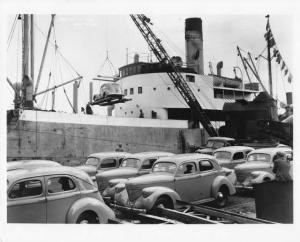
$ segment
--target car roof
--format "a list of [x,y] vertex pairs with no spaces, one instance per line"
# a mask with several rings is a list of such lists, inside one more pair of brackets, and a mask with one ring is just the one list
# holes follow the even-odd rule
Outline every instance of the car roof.
[[49,160],[18,160],[16,161],[8,161],[7,164],[7,172],[8,170],[21,169],[27,169],[37,167],[54,166],[61,166],[61,164],[57,162]]
[[235,139],[234,138],[224,137],[209,137],[208,140],[216,140],[231,141],[235,141]]
[[84,180],[89,180],[89,178],[87,174],[83,171],[79,169],[73,167],[63,166],[57,166],[55,167],[43,167],[28,169],[19,169],[8,171],[7,172],[7,180],[8,180],[10,184],[17,180],[29,178],[33,177],[53,175],[68,175],[75,176]]
[[175,162],[177,165],[185,161],[193,160],[198,159],[207,159],[214,160],[214,157],[210,155],[195,153],[184,153],[186,154],[181,154],[175,155],[168,157],[162,157],[155,162],[155,163],[162,162]]
[[254,148],[246,146],[226,146],[228,147],[224,147],[216,149],[213,153],[220,151],[227,151],[232,152],[241,151],[250,150],[254,150]]
[[288,147],[272,147],[268,148],[263,148],[257,149],[253,151],[251,151],[248,155],[255,153],[266,153],[271,155],[275,155],[276,153],[281,151],[282,152],[292,152],[292,149]]
[[120,156],[124,156],[131,155],[131,153],[126,152],[112,151],[110,152],[105,152],[93,153],[88,156],[89,157],[104,158],[109,157]]
[[132,158],[143,159],[147,158],[156,157],[174,156],[174,153],[161,151],[148,151],[146,152],[142,152],[133,154],[129,156],[126,157],[128,158]]

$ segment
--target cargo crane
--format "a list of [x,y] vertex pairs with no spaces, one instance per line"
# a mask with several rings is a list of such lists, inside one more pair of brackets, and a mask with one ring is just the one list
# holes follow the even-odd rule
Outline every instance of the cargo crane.
[[183,98],[190,108],[192,112],[195,116],[196,120],[199,121],[210,136],[218,136],[217,132],[211,123],[207,115],[203,109],[185,80],[180,72],[178,68],[173,62],[161,43],[161,41],[153,32],[149,26],[151,23],[149,18],[142,14],[131,14],[130,16],[141,33],[159,62],[169,64],[173,72],[166,72]]

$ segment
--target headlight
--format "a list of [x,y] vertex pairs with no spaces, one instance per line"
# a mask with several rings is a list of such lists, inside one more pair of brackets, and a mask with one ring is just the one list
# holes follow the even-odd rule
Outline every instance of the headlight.
[[142,191],[142,196],[145,198],[149,197],[153,192],[146,191]]

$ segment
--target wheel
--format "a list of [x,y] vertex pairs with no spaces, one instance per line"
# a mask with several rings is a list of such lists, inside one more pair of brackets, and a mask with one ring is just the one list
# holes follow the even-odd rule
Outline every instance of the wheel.
[[227,202],[228,202],[228,198],[229,192],[227,187],[224,186],[220,188],[217,194],[216,203],[217,207],[221,208],[226,206]]
[[154,204],[150,212],[155,214],[157,213],[156,209],[159,207],[171,209],[175,208],[174,207],[173,201],[171,200],[172,199],[166,196],[161,196],[163,197],[159,197]]
[[81,214],[78,218],[76,222],[78,224],[97,224],[99,223],[99,219],[97,215],[91,212],[85,212]]
[[267,177],[263,179],[263,182],[270,182],[272,180],[268,177]]

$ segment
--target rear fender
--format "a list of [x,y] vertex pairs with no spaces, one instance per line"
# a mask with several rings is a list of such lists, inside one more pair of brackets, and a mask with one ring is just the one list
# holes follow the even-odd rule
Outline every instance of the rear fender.
[[99,219],[100,223],[107,223],[108,219],[110,218],[114,218],[115,216],[114,212],[106,205],[102,202],[95,198],[89,197],[85,197],[87,198],[83,198],[79,199],[73,203],[68,212],[66,218],[66,222],[69,223],[76,223],[77,220],[79,216],[83,213],[87,211],[91,211],[97,214],[97,215]]
[[220,176],[222,175],[218,176],[217,176],[213,182],[212,187],[212,195],[213,197],[217,197],[217,194],[222,185],[226,185],[229,190],[229,194],[232,195],[236,193],[236,191],[232,183],[224,176]]
[[140,202],[142,203],[142,207],[147,210],[153,209],[152,208],[159,197],[163,196],[167,196],[172,199],[174,206],[176,206],[176,200],[181,200],[181,199],[177,192],[170,188],[166,187],[154,186],[156,187],[151,187],[145,188],[144,187],[143,192],[151,193],[152,194],[145,198],[142,195]]
[[255,171],[251,173],[251,175],[255,175],[255,178],[251,179],[251,183],[254,184],[263,183],[265,179],[271,180],[270,181],[275,179],[275,175],[269,172],[263,171]]

